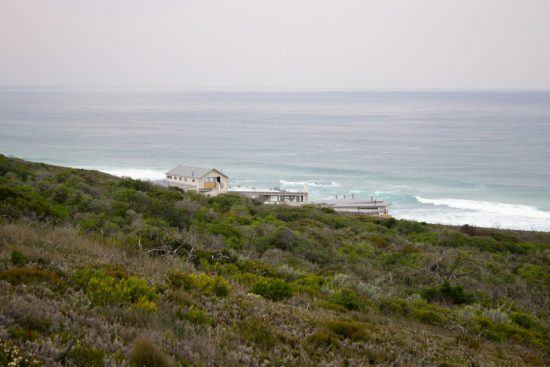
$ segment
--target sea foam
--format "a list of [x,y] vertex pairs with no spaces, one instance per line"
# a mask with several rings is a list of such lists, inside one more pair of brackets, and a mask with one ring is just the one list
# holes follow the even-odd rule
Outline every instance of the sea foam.
[[461,225],[468,224],[476,226],[526,230],[531,230],[546,231],[550,230],[550,213],[531,206],[474,200],[446,198],[426,198],[417,196],[416,201],[425,205],[419,208],[403,209],[396,210],[392,213],[396,218],[403,219],[408,219],[433,223],[453,225]]
[[304,186],[306,185],[316,187],[336,187],[340,186],[340,183],[336,182],[326,182],[304,181],[293,181],[279,180],[279,183],[283,186]]
[[121,177],[129,177],[135,179],[154,181],[164,179],[165,177],[165,173],[161,171],[148,169],[128,168],[99,167],[79,167],[86,169],[92,169],[96,170],[116,176]]
[[532,206],[512,204],[493,202],[472,200],[447,198],[433,199],[416,196],[417,201],[424,204],[431,204],[437,206],[446,206],[452,208],[488,213],[489,214],[496,214],[508,216],[526,217],[531,218],[546,219],[550,219],[550,212],[543,211]]

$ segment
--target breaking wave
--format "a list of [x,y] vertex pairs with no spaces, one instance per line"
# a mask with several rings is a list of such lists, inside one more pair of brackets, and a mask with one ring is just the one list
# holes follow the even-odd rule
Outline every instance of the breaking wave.
[[86,169],[92,169],[109,174],[120,177],[129,177],[134,179],[147,180],[152,181],[161,180],[165,178],[164,172],[156,170],[146,169],[127,168],[87,167],[79,167]]
[[461,225],[468,224],[476,226],[525,230],[529,230],[546,231],[550,230],[550,213],[531,206],[474,200],[443,198],[439,198],[435,199],[416,196],[416,201],[424,206],[416,208],[396,208],[392,214],[397,218],[402,219],[408,219],[433,223],[453,225]]
[[319,187],[336,187],[341,186],[340,183],[336,182],[326,182],[304,181],[293,181],[279,180],[279,183],[284,186],[303,186],[307,184],[308,186]]
[[512,204],[472,200],[443,198],[441,199],[434,199],[424,198],[417,196],[416,200],[421,203],[426,204],[431,204],[437,206],[446,206],[452,208],[481,212],[489,214],[496,214],[510,216],[544,219],[550,219],[550,212],[543,211],[532,206]]

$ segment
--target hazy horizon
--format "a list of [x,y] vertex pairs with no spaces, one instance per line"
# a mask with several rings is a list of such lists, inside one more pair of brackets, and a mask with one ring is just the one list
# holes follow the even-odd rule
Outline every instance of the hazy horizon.
[[548,91],[550,87],[550,3],[544,0],[424,1],[420,3],[407,1],[351,0],[290,0],[183,1],[165,0],[153,3],[145,1],[130,1],[2,0],[0,4],[0,85],[12,87],[91,88],[158,88],[191,91],[504,91]]

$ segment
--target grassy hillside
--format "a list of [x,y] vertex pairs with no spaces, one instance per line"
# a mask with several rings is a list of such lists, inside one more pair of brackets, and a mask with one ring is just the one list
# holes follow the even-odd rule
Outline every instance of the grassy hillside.
[[231,194],[210,199],[129,179],[121,179],[97,172],[49,166],[0,156],[0,366],[66,365],[71,366],[356,366],[377,365],[408,366],[549,366],[550,234],[468,227],[455,228],[407,221],[338,214],[311,206],[297,208],[268,206]]

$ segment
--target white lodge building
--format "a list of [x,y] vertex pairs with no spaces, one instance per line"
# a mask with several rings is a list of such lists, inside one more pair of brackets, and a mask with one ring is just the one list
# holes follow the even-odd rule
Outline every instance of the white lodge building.
[[228,182],[228,176],[219,170],[212,168],[200,167],[180,164],[166,173],[166,181],[169,186],[174,186],[184,190],[195,191],[210,196],[215,196],[219,194],[227,192]]

